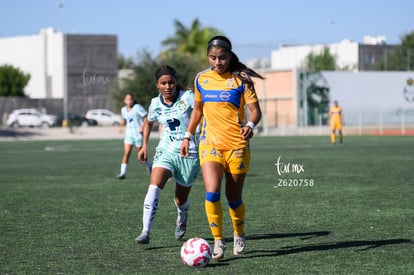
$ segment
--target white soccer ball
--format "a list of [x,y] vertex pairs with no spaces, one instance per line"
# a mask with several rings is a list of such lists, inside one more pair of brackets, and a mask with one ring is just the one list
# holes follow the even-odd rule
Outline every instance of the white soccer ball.
[[190,238],[182,245],[181,250],[181,254],[180,252],[182,262],[187,266],[192,267],[205,267],[210,261],[212,256],[211,249],[207,241],[201,238]]

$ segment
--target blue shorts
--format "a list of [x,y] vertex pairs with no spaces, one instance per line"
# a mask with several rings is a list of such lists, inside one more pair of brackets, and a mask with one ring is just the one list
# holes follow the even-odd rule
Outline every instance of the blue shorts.
[[152,168],[161,167],[166,169],[170,171],[173,175],[177,183],[178,184],[185,187],[191,187],[197,176],[200,171],[200,165],[198,157],[182,157],[165,151],[157,150],[155,154]]
[[133,136],[129,135],[126,135],[124,139],[124,144],[136,145],[134,146],[138,147],[142,147],[142,135],[137,135]]

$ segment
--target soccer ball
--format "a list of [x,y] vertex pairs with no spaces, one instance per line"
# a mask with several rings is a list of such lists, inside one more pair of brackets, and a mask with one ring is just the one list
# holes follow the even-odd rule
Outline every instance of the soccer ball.
[[190,238],[182,245],[181,250],[181,254],[180,252],[182,262],[187,266],[192,267],[204,267],[208,264],[210,260],[212,255],[211,253],[211,249],[207,241],[201,238]]

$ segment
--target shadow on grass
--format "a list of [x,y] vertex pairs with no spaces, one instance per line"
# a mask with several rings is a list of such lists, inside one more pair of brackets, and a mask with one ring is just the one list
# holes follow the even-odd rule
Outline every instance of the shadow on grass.
[[332,232],[328,231],[313,231],[315,232],[310,232],[290,233],[283,233],[265,234],[261,234],[249,235],[245,238],[248,240],[256,240],[269,239],[282,238],[299,237],[303,240],[310,239],[316,237],[325,236],[330,234]]
[[[328,231],[315,231],[313,232],[292,233],[284,233],[264,234],[260,234],[248,235],[246,236],[246,240],[257,240],[272,239],[285,238],[296,237],[300,237],[301,240],[311,239],[311,238],[329,235],[332,232]],[[229,242],[233,242],[233,238],[225,238],[224,240],[226,243]],[[212,238],[205,238],[208,242],[212,242],[215,240]]]
[[[382,246],[409,243],[413,243],[413,241],[409,239],[389,239],[385,240],[368,240],[354,241],[334,242],[313,244],[302,246],[291,246],[281,247],[280,249],[266,250],[248,250],[242,257],[229,258],[214,264],[216,266],[221,266],[226,265],[227,262],[243,258],[254,258],[267,257],[280,256],[306,252],[322,251],[351,248],[361,248],[357,251],[364,251],[377,248]],[[331,231],[316,231],[312,232],[290,233],[259,234],[246,236],[246,240],[255,240],[278,239],[283,238],[298,237],[302,240],[305,240],[317,237],[330,235]],[[176,244],[178,245],[154,247],[146,247],[145,250],[152,250],[179,247],[183,244]],[[233,238],[226,238],[225,242],[232,242]],[[207,241],[212,242],[213,238],[206,238]],[[212,267],[212,264],[208,265]]]
[[[267,250],[257,250],[247,251],[245,255],[241,258],[252,258],[267,257],[288,255],[293,254],[307,252],[322,251],[351,248],[360,248],[359,251],[365,251],[370,249],[374,249],[386,245],[391,245],[407,243],[412,243],[412,240],[408,239],[389,239],[385,240],[372,240],[352,241],[338,242],[324,243],[302,246],[292,246],[282,247],[281,249]],[[237,258],[229,258],[224,261],[229,261],[239,259]]]

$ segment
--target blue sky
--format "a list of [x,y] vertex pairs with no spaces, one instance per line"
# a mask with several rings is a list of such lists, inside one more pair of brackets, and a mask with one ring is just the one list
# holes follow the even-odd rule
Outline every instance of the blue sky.
[[[155,55],[162,50],[161,41],[174,34],[174,18],[179,20],[188,27],[195,18],[199,19],[203,27],[214,27],[224,32],[232,41],[236,53],[245,61],[256,56],[261,57],[270,57],[270,51],[276,49],[282,44],[308,44],[337,42],[346,38],[362,43],[363,35],[386,36],[388,45],[399,43],[401,36],[414,30],[413,12],[414,8],[414,1],[410,0],[379,1],[363,0],[284,0],[242,0],[234,1],[212,0],[207,1],[187,0],[121,0],[117,1],[93,0],[40,0],[36,1],[16,0],[0,0],[0,37],[27,35],[39,33],[40,29],[50,27],[71,33],[104,34],[118,34],[118,51],[126,56],[135,57],[137,52],[145,49]],[[58,3],[63,3],[63,9],[58,9]]]

